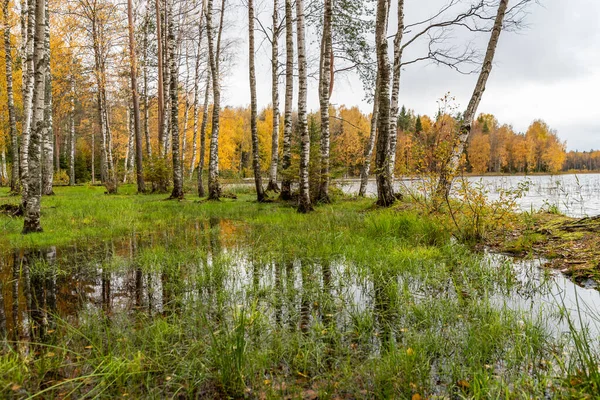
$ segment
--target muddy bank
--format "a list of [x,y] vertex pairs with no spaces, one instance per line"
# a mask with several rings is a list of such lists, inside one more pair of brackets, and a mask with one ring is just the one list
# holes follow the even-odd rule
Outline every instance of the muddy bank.
[[600,283],[600,216],[580,218],[574,218],[546,212],[531,214],[523,214],[521,223],[511,232],[504,237],[491,240],[490,245],[494,250],[519,256],[533,256],[543,258],[547,260],[546,266],[559,270],[577,282],[582,283],[590,279]]

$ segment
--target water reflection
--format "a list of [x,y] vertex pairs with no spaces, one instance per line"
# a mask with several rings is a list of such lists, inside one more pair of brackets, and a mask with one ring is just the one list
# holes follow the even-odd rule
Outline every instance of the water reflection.
[[[360,267],[347,260],[290,259],[287,254],[272,254],[268,257],[252,253],[252,249],[230,239],[236,228],[230,221],[212,219],[184,229],[180,228],[154,235],[133,234],[126,239],[93,245],[31,252],[14,252],[0,260],[0,336],[20,345],[20,351],[30,352],[29,343],[44,343],[55,328],[56,317],[76,326],[83,314],[97,316],[109,322],[117,316],[135,317],[143,313],[155,318],[176,316],[197,312],[216,328],[232,321],[232,311],[242,306],[256,305],[256,309],[265,316],[270,329],[300,332],[308,338],[319,337],[326,351],[326,361],[330,362],[341,341],[351,350],[358,346],[366,353],[388,351],[400,346],[404,340],[402,326],[418,324],[418,320],[408,321],[401,310],[408,310],[412,304],[425,304],[454,300],[465,307],[461,302],[476,301],[485,290],[464,286],[461,275],[450,270],[448,280],[435,283],[383,267],[359,274]],[[569,330],[564,318],[565,312],[574,319],[584,306],[582,325],[588,325],[596,335],[594,313],[600,306],[600,296],[597,291],[579,288],[561,275],[544,275],[535,263],[519,264],[503,256],[489,254],[486,258],[490,268],[499,268],[507,262],[511,263],[516,281],[508,291],[499,290],[491,296],[496,307],[542,316],[549,332],[558,336]]]

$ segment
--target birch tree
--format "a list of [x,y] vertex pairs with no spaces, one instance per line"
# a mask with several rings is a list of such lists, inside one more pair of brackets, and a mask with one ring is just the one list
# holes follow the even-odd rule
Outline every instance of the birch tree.
[[500,0],[493,28],[490,37],[482,67],[472,95],[462,121],[454,147],[446,166],[442,168],[436,192],[436,196],[438,201],[448,196],[451,188],[453,176],[457,171],[462,154],[469,138],[471,127],[481,100],[485,90],[487,82],[492,70],[494,57],[508,7],[509,0]]
[[204,10],[202,10],[200,17],[200,21],[198,25],[198,38],[196,56],[194,74],[193,101],[193,130],[192,153],[192,157],[190,165],[190,179],[191,179],[196,168],[198,131],[199,125],[199,102],[200,80],[200,64],[201,56],[200,52],[202,41],[202,35],[203,31],[202,26],[202,22],[204,18]]
[[294,76],[293,72],[294,62],[293,35],[293,13],[292,0],[285,0],[285,26],[286,48],[285,97],[284,124],[283,150],[282,159],[282,174],[283,176],[280,197],[283,200],[289,200],[292,198],[291,187],[291,179],[290,175],[291,157],[292,126],[293,90]]
[[69,149],[69,185],[71,186],[75,185],[75,98],[76,94],[75,87],[75,81],[73,63],[75,62],[71,61],[70,82],[70,126]]
[[28,189],[26,193],[26,204],[23,233],[41,232],[40,211],[42,190],[41,181],[41,143],[43,132],[45,128],[45,99],[46,89],[45,82],[48,60],[45,48],[45,31],[47,14],[46,9],[46,2],[42,0],[29,0],[33,3],[35,24],[34,35],[34,56],[35,76],[32,100],[33,107],[32,120],[32,126],[28,152]]
[[182,161],[180,151],[180,145],[178,119],[179,108],[178,93],[178,68],[176,56],[176,48],[175,31],[173,15],[173,0],[167,0],[167,17],[169,54],[170,88],[171,103],[170,107],[171,111],[170,124],[170,128],[172,136],[172,152],[173,174],[173,189],[170,198],[175,199],[181,199],[184,197],[183,186],[183,178]]
[[29,165],[29,156],[31,125],[32,103],[34,84],[34,41],[36,9],[35,0],[27,3],[22,2],[22,8],[21,23],[22,31],[24,63],[22,67],[22,98],[23,108],[22,127],[19,160],[19,168],[21,180],[22,192],[22,208],[27,209],[29,177],[28,169]]
[[133,5],[133,0],[127,0],[128,27],[129,51],[130,70],[132,105],[133,105],[131,117],[133,121],[133,127],[135,142],[135,160],[137,189],[138,193],[144,193],[146,189],[143,174],[143,160],[142,137],[140,129],[140,112],[137,79],[137,59],[134,32]]
[[206,137],[209,114],[209,103],[211,87],[211,74],[209,70],[206,79],[205,94],[204,98],[203,109],[202,121],[200,129],[200,144],[198,170],[198,193],[199,197],[204,197],[205,193],[203,179],[205,159],[206,149]]
[[402,41],[404,30],[404,0],[398,0],[397,7],[397,31],[394,40],[392,86],[390,112],[389,155],[389,174],[393,180],[394,175],[397,141],[397,123],[399,108],[399,101],[400,79],[402,52]]
[[379,109],[379,89],[380,83],[379,74],[377,74],[371,118],[369,139],[365,148],[363,165],[361,169],[361,177],[359,191],[359,197],[365,197],[371,168],[372,155],[375,145],[377,130],[377,125]]
[[272,92],[271,97],[273,112],[271,150],[271,160],[269,170],[269,181],[267,187],[267,191],[279,192],[279,187],[277,183],[277,174],[279,159],[279,135],[280,121],[279,98],[279,38],[280,34],[279,9],[279,0],[273,0],[272,30],[271,49],[271,62]]
[[305,45],[305,29],[304,6],[303,0],[296,0],[296,29],[297,41],[298,63],[299,89],[298,96],[298,130],[300,134],[301,145],[299,177],[299,188],[298,211],[302,213],[306,213],[313,210],[309,189],[309,172],[310,150],[310,137],[308,129],[307,112],[307,63]]
[[[53,140],[54,136],[53,132],[52,87],[52,77],[50,69],[50,30],[49,17],[45,18],[44,40],[45,64],[45,79],[44,83],[45,87],[44,106],[44,127],[41,140],[43,149],[42,154],[42,195],[53,195],[54,158],[53,155],[54,149]],[[48,0],[44,0],[45,15],[49,16],[48,4]]]
[[220,21],[215,45],[214,29],[212,25],[213,4],[213,0],[208,0],[208,4],[206,14],[209,61],[212,78],[213,100],[212,127],[210,143],[209,160],[208,193],[209,200],[220,200],[221,188],[219,182],[219,170],[218,143],[219,135],[220,101],[221,90],[219,64],[220,51],[224,12],[226,0],[222,0],[221,7]]
[[251,135],[253,159],[253,167],[257,200],[259,202],[263,202],[265,199],[265,195],[263,190],[261,173],[258,136],[257,125],[257,108],[256,87],[255,66],[254,23],[254,4],[253,0],[248,0],[249,42],[249,76],[251,99]]
[[325,0],[324,6],[323,27],[323,33],[321,45],[319,92],[321,123],[320,170],[320,179],[318,197],[319,202],[326,203],[330,203],[329,192],[329,162],[330,144],[329,111],[331,90],[332,49],[332,14],[333,0]]
[[395,200],[393,189],[392,179],[389,166],[390,130],[390,64],[388,54],[387,29],[389,8],[388,0],[378,0],[377,6],[376,27],[376,47],[379,83],[377,127],[376,154],[376,165],[377,195],[378,195],[377,204],[386,207],[391,205]]
[[11,192],[16,193],[20,192],[19,183],[19,148],[16,124],[16,118],[14,101],[13,78],[12,45],[11,47],[11,28],[9,16],[9,0],[4,0],[2,4],[2,8],[4,31],[5,69],[6,76],[7,106],[9,119],[8,124],[12,158],[12,164],[10,176],[10,186]]

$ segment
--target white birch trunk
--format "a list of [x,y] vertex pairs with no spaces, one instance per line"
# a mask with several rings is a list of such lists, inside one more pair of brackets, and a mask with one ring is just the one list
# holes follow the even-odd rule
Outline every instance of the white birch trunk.
[[[11,42],[11,28],[9,18],[9,0],[4,0],[2,10],[3,15],[4,33],[5,65],[7,97],[7,105],[9,120],[9,134],[11,146],[12,160],[12,170],[10,176],[10,184],[11,192],[15,193],[19,193],[19,151],[18,138],[16,126],[16,118],[14,102],[13,77],[13,68]],[[7,174],[6,165],[4,167],[4,173]],[[4,157],[4,163],[6,162]]]
[[394,53],[392,85],[390,112],[390,129],[389,138],[390,144],[389,163],[390,175],[393,181],[394,176],[397,142],[397,127],[399,108],[399,96],[402,54],[402,45],[401,47],[404,29],[404,0],[398,0],[397,25],[397,32],[394,39]]
[[31,129],[31,117],[33,105],[32,102],[34,83],[34,34],[36,27],[35,23],[36,13],[36,6],[35,1],[30,0],[22,10],[26,15],[26,19],[24,15],[21,16],[26,20],[26,24],[22,22],[22,28],[26,27],[25,44],[24,48],[25,52],[25,61],[23,65],[23,85],[22,83],[23,92],[22,97],[23,107],[22,130],[21,137],[19,165],[22,189],[22,205],[24,209],[26,208],[27,194],[29,181],[28,172],[28,161],[29,145]]
[[376,156],[376,167],[377,187],[378,197],[377,204],[386,207],[391,205],[395,200],[389,166],[389,150],[390,146],[389,142],[390,106],[390,64],[388,54],[387,29],[389,8],[388,1],[384,0],[378,0],[376,23],[376,44],[379,82],[379,109],[377,121],[377,136],[376,145],[377,149]]
[[280,196],[281,200],[289,200],[292,198],[291,189],[291,179],[289,169],[291,165],[292,118],[293,100],[293,89],[294,77],[293,72],[294,60],[293,37],[293,13],[292,0],[285,0],[286,52],[286,67],[285,90],[284,121],[283,154],[282,152],[282,184]]
[[[212,200],[218,200],[221,194],[221,190],[219,182],[219,164],[218,149],[219,127],[220,105],[220,80],[218,67],[219,39],[217,39],[217,48],[214,47],[214,39],[212,21],[212,12],[213,0],[208,0],[208,6],[206,12],[207,34],[209,49],[209,58],[210,68],[212,75],[213,99],[212,128],[209,155],[208,198]],[[220,25],[219,29],[223,28]]]
[[73,75],[73,70],[71,70],[71,77],[70,82],[71,86],[70,113],[70,120],[69,157],[69,182],[70,186],[75,185],[75,124],[75,98],[76,94],[75,89],[75,79]]
[[50,68],[50,32],[49,17],[48,0],[44,0],[45,6],[45,24],[44,45],[45,57],[46,61],[45,66],[45,80],[44,127],[42,141],[43,150],[42,155],[43,164],[42,167],[42,195],[54,195],[53,188],[54,164],[54,147],[53,143],[54,139],[52,108],[52,80]]
[[279,72],[278,68],[279,58],[278,42],[280,33],[279,28],[279,21],[278,12],[279,4],[278,0],[274,0],[273,3],[272,29],[273,29],[271,62],[272,70],[272,99],[273,117],[271,160],[269,171],[269,181],[267,187],[267,191],[279,192],[279,188],[277,182],[277,173],[279,158],[279,124],[280,120],[279,103],[279,86],[278,82],[279,76]]
[[263,202],[265,199],[262,182],[259,151],[258,146],[259,146],[257,126],[257,109],[256,86],[255,69],[254,26],[254,0],[248,0],[249,51],[249,76],[251,99],[251,133],[253,164],[253,168],[257,198],[257,202]]
[[173,175],[173,190],[171,194],[171,199],[181,199],[184,197],[183,184],[183,176],[182,161],[180,151],[180,144],[178,120],[179,105],[178,96],[178,68],[176,48],[175,31],[173,15],[173,0],[167,0],[167,17],[169,53],[169,78],[170,88],[169,90],[171,98],[170,102],[171,114],[170,123],[171,127],[172,141],[171,145],[172,149]]
[[361,170],[361,179],[359,191],[359,196],[363,198],[366,194],[366,191],[371,168],[371,164],[372,156],[375,145],[377,130],[377,124],[379,108],[379,76],[377,76],[373,103],[373,107],[371,119],[369,140],[365,149],[363,166]]
[[321,123],[320,171],[320,180],[319,185],[318,202],[327,203],[331,201],[329,195],[329,182],[330,130],[329,111],[330,99],[332,58],[332,14],[333,0],[325,0],[324,6],[323,33],[321,47],[319,92]]
[[304,6],[303,0],[296,0],[297,41],[299,81],[298,106],[298,130],[300,134],[301,146],[299,176],[299,188],[298,211],[302,213],[310,212],[313,208],[311,202],[309,184],[310,141],[310,137],[308,129],[307,112],[307,65],[305,45],[305,29]]
[[452,183],[453,177],[458,169],[460,160],[470,135],[471,127],[473,121],[485,90],[487,81],[492,71],[494,57],[501,32],[505,15],[507,11],[509,0],[500,0],[495,21],[480,74],[467,108],[465,112],[458,136],[451,155],[447,165],[442,168],[436,192],[436,196],[438,201],[449,195]]
[[201,126],[200,131],[200,151],[198,167],[198,193],[199,197],[204,197],[205,193],[203,181],[203,174],[205,161],[206,147],[206,137],[207,127],[209,115],[209,104],[211,85],[211,81],[210,70],[207,75],[207,79],[205,91],[205,95],[203,107],[203,113]]
[[34,89],[32,99],[32,103],[34,106],[32,116],[32,126],[29,143],[28,162],[28,188],[27,193],[23,233],[41,232],[42,228],[40,222],[41,196],[42,192],[41,181],[41,142],[45,123],[44,119],[45,103],[45,94],[46,92],[45,83],[47,60],[45,49],[45,0],[37,0],[34,5],[35,15],[35,28],[34,32],[35,40],[34,62],[35,68],[35,72]]

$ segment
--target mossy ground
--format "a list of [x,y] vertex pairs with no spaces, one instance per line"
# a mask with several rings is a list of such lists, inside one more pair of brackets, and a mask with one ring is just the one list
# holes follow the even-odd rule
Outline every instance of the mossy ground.
[[493,240],[489,243],[500,251],[522,256],[536,256],[548,260],[547,266],[557,269],[579,282],[590,278],[600,283],[600,218],[573,218],[557,213],[537,212],[535,213],[525,213],[520,216],[520,223],[516,225],[514,231],[505,237]]
[[[419,212],[407,202],[390,209],[375,209],[372,199],[340,199],[308,215],[298,214],[290,203],[258,204],[251,193],[238,192],[238,199],[202,203],[190,195],[183,201],[166,201],[167,195],[135,195],[133,186],[120,187],[120,195],[105,195],[102,187],[55,188],[56,195],[42,200],[43,233],[21,236],[22,219],[0,215],[0,249],[5,313],[11,321],[11,270],[21,262],[19,316],[32,312],[26,342],[14,331],[0,354],[0,396],[19,398],[273,398],[342,399],[371,398],[498,398],[585,397],[585,393],[571,391],[557,368],[564,357],[563,344],[547,336],[535,318],[513,311],[497,299],[517,286],[510,264],[492,266],[456,240],[438,219]],[[55,291],[58,305],[46,311],[37,301]],[[49,262],[38,250],[57,246],[59,254]],[[2,189],[0,203],[18,203]],[[33,292],[32,310],[26,310],[27,287]],[[22,265],[28,265],[29,284],[25,281]]]

